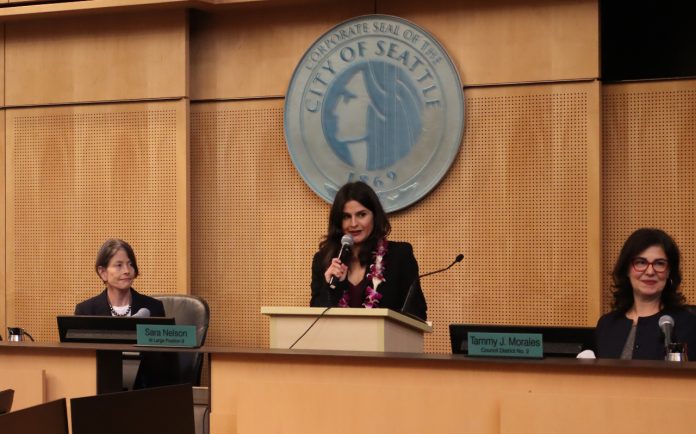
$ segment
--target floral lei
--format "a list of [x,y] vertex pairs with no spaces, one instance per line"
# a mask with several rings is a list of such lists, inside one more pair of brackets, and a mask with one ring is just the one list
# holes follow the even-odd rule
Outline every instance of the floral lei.
[[[367,275],[367,279],[373,283],[367,286],[365,299],[362,306],[366,308],[377,308],[383,295],[376,291],[377,286],[386,280],[384,277],[384,270],[387,268],[383,257],[387,254],[388,248],[388,243],[386,239],[383,238],[378,241],[376,254],[374,263],[370,265],[369,272]],[[339,307],[349,307],[350,295],[348,290],[344,290],[341,298],[338,304]]]

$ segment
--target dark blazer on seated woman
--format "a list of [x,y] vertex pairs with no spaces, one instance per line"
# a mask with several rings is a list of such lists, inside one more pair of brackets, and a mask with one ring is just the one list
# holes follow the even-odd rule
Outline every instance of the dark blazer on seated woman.
[[[75,315],[86,315],[111,316],[111,312],[106,289],[98,295],[82,302],[78,304],[75,309]],[[165,312],[164,307],[162,302],[153,298],[139,293],[133,288],[131,288],[131,314],[134,315],[143,308],[148,309],[151,317],[165,317]]]
[[[426,301],[418,281],[419,271],[417,262],[411,244],[404,242],[389,241],[386,254],[384,258],[385,267],[384,274],[385,280],[374,289],[381,294],[382,298],[378,306],[380,308],[387,308],[399,312],[403,305],[410,285],[414,284],[405,312],[426,320]],[[321,253],[317,252],[313,258],[312,267],[312,280],[311,284],[312,294],[310,305],[314,307],[320,307],[337,306],[341,297],[348,284],[347,279],[337,284],[335,289],[331,289],[324,276],[325,267],[322,263]],[[369,273],[368,266],[365,273]]]
[[[661,360],[665,359],[664,336],[658,324],[659,318],[665,315],[670,315],[674,320],[675,325],[672,334],[672,341],[678,343],[687,343],[688,359],[696,362],[696,317],[684,308],[676,308],[661,311],[656,314],[638,319],[635,341],[633,348],[633,359],[654,360]],[[625,344],[633,324],[632,320],[626,317],[625,313],[614,311],[601,317],[596,327],[597,358],[620,358]]]
[[[165,353],[150,352],[141,354],[141,362],[132,388],[137,389],[162,386],[179,383],[177,375],[179,368],[177,353]],[[106,288],[102,293],[78,304],[75,309],[75,315],[85,315],[112,316],[107,295]],[[135,314],[144,307],[150,311],[150,317],[165,317],[164,303],[156,299],[139,293],[131,287],[131,315]]]

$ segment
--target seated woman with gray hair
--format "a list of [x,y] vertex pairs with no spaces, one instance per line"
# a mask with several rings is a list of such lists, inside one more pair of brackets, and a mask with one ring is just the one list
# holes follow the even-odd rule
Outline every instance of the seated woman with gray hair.
[[[75,315],[89,315],[123,317],[136,315],[146,317],[165,317],[165,311],[163,303],[157,299],[138,293],[132,286],[133,281],[138,277],[139,271],[134,251],[128,243],[119,239],[109,239],[100,247],[95,263],[95,270],[105,286],[104,290],[99,294],[78,304],[75,309]],[[178,359],[175,353],[143,352],[141,362],[133,385],[133,389],[161,386],[177,383]]]
[[139,316],[165,317],[163,302],[139,293],[132,286],[133,281],[138,277],[139,271],[134,251],[128,243],[119,239],[109,239],[101,247],[97,255],[95,266],[95,271],[105,285],[104,291],[98,295],[78,304],[75,309],[75,315],[124,316],[131,316],[139,312]]

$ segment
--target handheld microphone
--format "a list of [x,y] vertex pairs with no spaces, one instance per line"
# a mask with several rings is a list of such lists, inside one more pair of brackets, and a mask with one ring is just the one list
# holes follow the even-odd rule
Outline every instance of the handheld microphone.
[[[446,267],[441,269],[422,274],[417,277],[410,285],[407,292],[404,302],[399,312],[408,316],[413,316],[404,311],[407,305],[413,291],[414,286],[419,282],[421,278],[428,276],[446,271],[464,259],[464,255],[460,253],[456,257],[452,263]],[[418,318],[422,321],[424,319]]]
[[658,324],[664,335],[664,343],[666,349],[672,341],[672,333],[674,326],[674,319],[669,315],[664,315],[659,318]]
[[[350,257],[351,249],[354,244],[354,241],[351,235],[347,234],[341,238],[341,247],[337,256],[338,259],[343,263],[347,262]],[[338,281],[337,277],[332,275],[329,281],[329,285],[331,289],[335,289]]]
[[131,316],[134,317],[140,317],[144,318],[152,316],[151,315],[151,313],[149,309],[142,307],[144,308],[139,309],[136,313]]

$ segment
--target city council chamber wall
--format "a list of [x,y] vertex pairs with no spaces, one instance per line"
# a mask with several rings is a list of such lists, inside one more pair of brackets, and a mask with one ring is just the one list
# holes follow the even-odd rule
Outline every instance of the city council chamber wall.
[[[208,343],[221,346],[267,347],[267,321],[258,313],[262,305],[307,305],[309,297],[310,261],[326,228],[328,205],[312,193],[292,166],[283,135],[283,96],[297,61],[321,34],[339,22],[362,14],[379,13],[405,17],[433,34],[452,57],[465,87],[465,130],[459,153],[445,178],[424,200],[391,215],[394,239],[412,242],[422,272],[442,268],[461,252],[466,259],[454,269],[422,282],[435,330],[426,340],[427,352],[449,352],[448,323],[591,325],[607,307],[607,268],[621,241],[635,225],[653,224],[674,232],[687,253],[696,242],[689,228],[693,205],[685,196],[665,197],[666,205],[683,209],[678,215],[650,219],[638,208],[631,208],[634,218],[629,223],[604,192],[620,195],[633,181],[615,174],[616,164],[630,166],[633,156],[617,158],[626,142],[606,135],[609,129],[637,122],[620,116],[616,104],[638,104],[622,93],[641,93],[643,88],[600,85],[597,1],[430,1],[244,1],[214,2],[93,0],[42,5],[19,5],[0,9],[4,31],[3,106],[4,172],[4,268],[0,325],[22,326],[43,341],[56,340],[55,315],[71,313],[76,302],[102,290],[92,264],[100,243],[109,236],[127,239],[135,248],[141,272],[135,287],[144,293],[193,293],[207,299],[212,311]],[[678,93],[658,89],[685,115],[664,124],[668,130],[693,115],[693,83],[684,80]],[[673,141],[679,155],[693,155],[682,144],[694,131],[683,126]],[[694,291],[685,280],[687,297]]]

